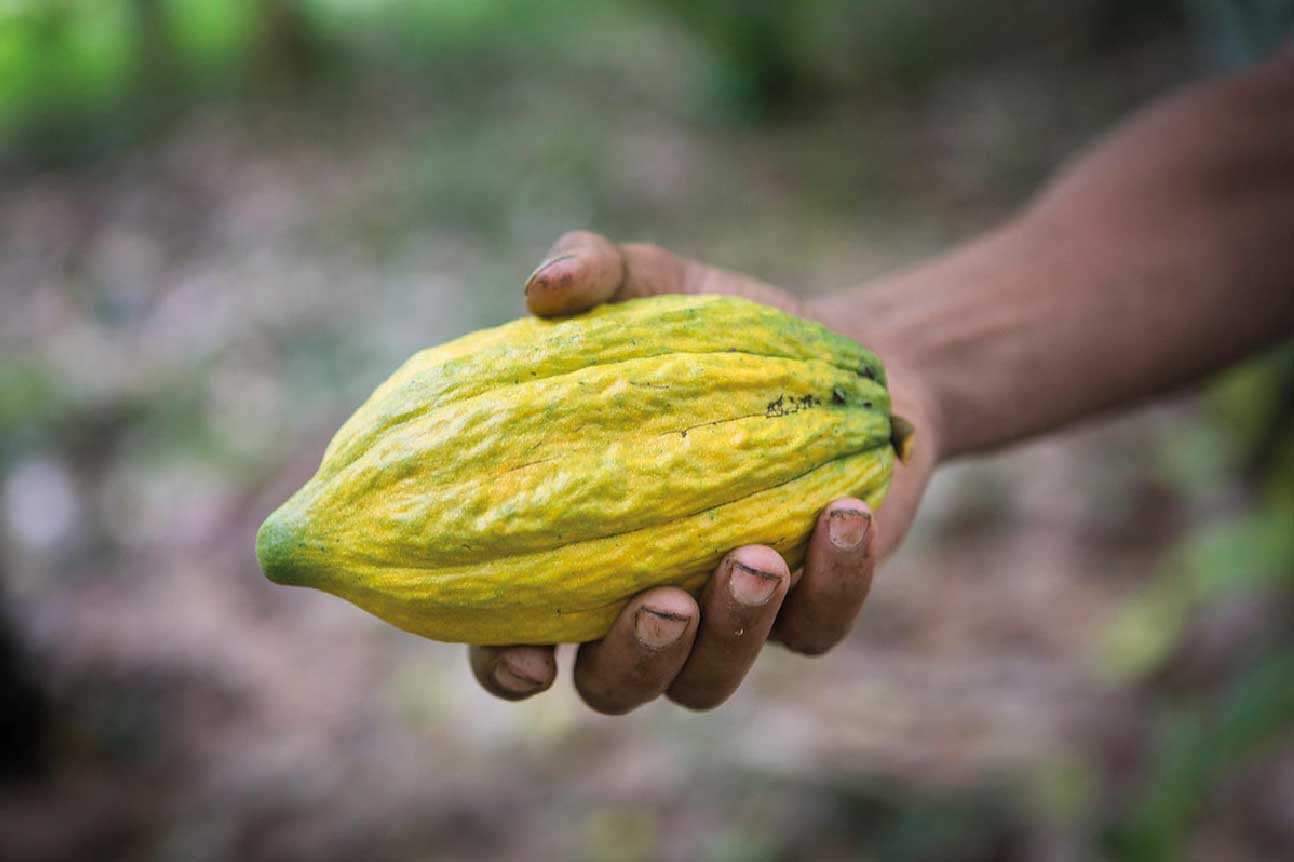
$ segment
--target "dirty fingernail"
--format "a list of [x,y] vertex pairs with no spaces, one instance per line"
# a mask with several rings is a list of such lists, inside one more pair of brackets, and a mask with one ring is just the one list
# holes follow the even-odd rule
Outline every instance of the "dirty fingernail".
[[635,637],[643,645],[652,650],[659,650],[676,643],[686,631],[689,620],[687,616],[652,609],[644,607],[635,614]]
[[546,280],[546,276],[552,274],[545,272],[558,263],[572,259],[576,256],[569,254],[565,254],[546,259],[540,263],[528,278],[525,284],[525,291],[528,292],[533,285]]
[[871,519],[868,513],[854,509],[843,509],[830,512],[828,529],[830,541],[837,547],[843,550],[851,550],[858,547],[866,536],[870,525]]
[[503,688],[511,692],[519,694],[526,694],[536,692],[544,688],[546,683],[520,672],[506,661],[501,661],[497,666],[494,672],[495,681]]
[[781,579],[777,574],[759,570],[735,561],[729,580],[729,589],[735,601],[748,606],[759,606],[767,603],[776,590]]

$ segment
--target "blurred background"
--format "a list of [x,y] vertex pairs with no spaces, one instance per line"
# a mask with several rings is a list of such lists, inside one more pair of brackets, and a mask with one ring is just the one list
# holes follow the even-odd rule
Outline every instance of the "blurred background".
[[1291,3],[1151,0],[773,2],[769,0],[0,0],[0,858],[8,859],[1025,860],[1294,858],[1294,528],[1294,355],[1285,349],[1226,375],[1196,395],[943,472],[912,537],[880,577],[852,640],[814,661],[769,649],[735,699],[711,715],[655,704],[621,720],[594,716],[570,692],[568,659],[556,690],[520,706],[493,701],[470,681],[462,649],[397,632],[336,598],[264,582],[252,553],[258,522],[312,472],[332,431],[409,352],[524,313],[519,285],[558,233],[577,226],[649,241],[810,294],[851,285],[933,254],[1005,218],[1060,163],[1136,106],[1184,82],[1258,58],[1291,29]]

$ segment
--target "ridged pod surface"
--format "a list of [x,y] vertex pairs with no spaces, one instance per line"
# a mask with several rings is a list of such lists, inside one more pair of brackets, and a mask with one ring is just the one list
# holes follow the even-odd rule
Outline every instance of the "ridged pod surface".
[[584,315],[548,320],[529,317],[414,354],[342,427],[327,448],[317,474],[260,527],[256,550],[265,574],[274,582],[314,587],[340,596],[405,630],[440,640],[496,645],[585,641],[603,636],[629,597],[663,583],[697,591],[726,551],[746,543],[769,544],[798,566],[819,510],[836,497],[856,495],[876,507],[888,489],[895,453],[884,371],[878,359],[862,346],[820,325],[737,298],[670,296],[606,305]]

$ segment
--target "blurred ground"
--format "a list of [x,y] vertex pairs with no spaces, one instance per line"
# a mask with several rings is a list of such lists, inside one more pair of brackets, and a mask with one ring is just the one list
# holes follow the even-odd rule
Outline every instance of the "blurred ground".
[[[360,64],[344,86],[286,98],[202,100],[138,143],[59,165],[13,149],[0,192],[0,409],[4,592],[25,674],[42,690],[47,719],[38,772],[0,786],[0,857],[11,859],[1088,859],[1144,786],[1161,690],[1205,691],[1250,643],[1284,624],[1268,604],[1247,594],[1211,610],[1160,677],[1130,684],[1101,644],[1113,620],[1152,580],[1177,540],[1251,500],[1250,485],[1217,479],[1216,444],[1198,404],[1187,399],[944,472],[913,536],[880,577],[853,640],[815,661],[768,650],[744,689],[718,712],[698,716],[658,703],[624,719],[601,719],[579,705],[566,680],[532,704],[497,703],[470,683],[462,648],[415,640],[326,595],[275,587],[261,578],[252,552],[255,527],[315,466],[332,429],[411,351],[522,313],[519,284],[561,230],[585,226],[662,245],[808,293],[860,282],[992,226],[1064,157],[1135,104],[1198,73],[1186,31],[1169,26],[1095,48],[1008,38],[995,59],[904,78],[901,65],[757,118],[718,119],[706,95],[724,81],[702,26],[651,7],[631,18],[580,20],[542,54],[514,47],[388,74]],[[1294,748],[1288,740],[1234,772],[1189,827],[1191,859],[1279,858],[1294,851]],[[1041,37],[1060,33],[1055,16],[1033,23]]]

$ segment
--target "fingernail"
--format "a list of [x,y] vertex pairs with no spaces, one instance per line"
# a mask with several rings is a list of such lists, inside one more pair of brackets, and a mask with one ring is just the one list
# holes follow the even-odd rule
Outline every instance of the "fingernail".
[[868,513],[855,509],[842,509],[830,512],[828,529],[830,541],[837,547],[843,550],[851,550],[858,547],[863,541],[866,536],[872,519]]
[[644,646],[653,650],[660,650],[677,642],[684,635],[690,619],[685,615],[675,614],[644,607],[635,614],[635,637]]
[[759,570],[738,562],[734,561],[729,581],[729,588],[733,598],[740,603],[747,606],[759,606],[767,603],[773,595],[782,579],[776,574]]
[[495,681],[503,688],[513,693],[524,694],[538,691],[545,687],[544,682],[518,671],[505,660],[499,662],[495,669],[494,674]]
[[538,281],[542,281],[545,271],[557,263],[574,258],[576,255],[569,254],[565,254],[546,259],[540,263],[525,282],[524,291],[528,293],[531,287]]

